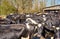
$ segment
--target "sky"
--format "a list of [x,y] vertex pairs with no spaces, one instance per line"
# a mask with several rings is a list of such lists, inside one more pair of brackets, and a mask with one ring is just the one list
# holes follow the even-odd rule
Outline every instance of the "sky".
[[56,0],[56,3],[59,4],[60,4],[60,0]]
[[[46,6],[51,6],[51,0],[45,0],[47,1]],[[60,4],[60,0],[55,0],[55,5],[59,5]]]

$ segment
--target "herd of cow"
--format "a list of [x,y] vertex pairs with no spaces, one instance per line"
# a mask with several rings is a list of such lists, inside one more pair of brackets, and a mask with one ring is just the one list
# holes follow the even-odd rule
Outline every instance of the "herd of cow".
[[[1,17],[0,20],[0,39],[21,39],[21,37],[24,37],[25,38],[29,36],[29,39],[43,39],[44,38],[45,39],[60,39],[60,17],[58,13],[50,13],[36,14],[23,14],[13,13],[15,14],[10,14],[5,17],[7,18],[2,19]],[[40,37],[44,37],[42,38]]]

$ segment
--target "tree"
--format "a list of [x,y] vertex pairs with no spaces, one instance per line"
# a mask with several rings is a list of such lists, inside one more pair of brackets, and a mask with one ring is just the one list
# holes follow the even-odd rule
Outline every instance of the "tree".
[[7,0],[3,0],[1,1],[0,10],[0,15],[6,15],[15,11],[15,7],[10,4]]
[[19,10],[18,11],[20,14],[21,12],[24,13],[26,12],[27,13],[28,11],[29,13],[32,6],[32,0],[12,0],[14,1],[10,0],[9,1],[14,7],[15,5],[15,8]]
[[32,0],[25,0],[24,3],[24,8],[25,6],[24,12],[29,13],[31,12],[32,4]]
[[51,0],[51,6],[54,5],[55,5],[55,1],[57,0]]
[[43,0],[44,1],[40,1],[40,10],[38,11],[43,12],[43,8],[47,7],[46,6],[46,2]]
[[38,0],[35,0],[35,12],[38,12]]

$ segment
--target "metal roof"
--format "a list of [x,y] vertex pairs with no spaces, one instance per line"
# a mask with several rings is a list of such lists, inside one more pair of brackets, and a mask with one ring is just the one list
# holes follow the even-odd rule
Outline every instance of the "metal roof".
[[53,6],[45,7],[44,10],[60,10],[60,5],[55,5]]

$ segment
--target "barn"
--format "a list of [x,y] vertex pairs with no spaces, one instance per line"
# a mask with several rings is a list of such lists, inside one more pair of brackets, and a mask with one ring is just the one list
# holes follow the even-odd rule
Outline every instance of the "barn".
[[55,5],[53,6],[46,7],[42,10],[45,12],[49,12],[47,13],[54,12],[60,12],[60,5]]

